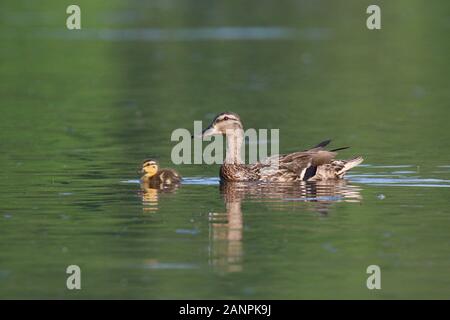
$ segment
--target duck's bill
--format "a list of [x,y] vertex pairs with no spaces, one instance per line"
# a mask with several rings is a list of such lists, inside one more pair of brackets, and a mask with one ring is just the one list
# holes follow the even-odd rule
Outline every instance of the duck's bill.
[[200,134],[195,134],[190,137],[193,138],[197,138],[201,139],[207,137],[209,137],[215,135],[219,135],[220,133],[219,131],[212,126],[210,126],[203,130],[204,131]]
[[204,130],[203,129],[202,136],[203,138],[208,137],[215,135],[219,135],[221,134],[215,127],[211,126],[210,126],[209,127]]

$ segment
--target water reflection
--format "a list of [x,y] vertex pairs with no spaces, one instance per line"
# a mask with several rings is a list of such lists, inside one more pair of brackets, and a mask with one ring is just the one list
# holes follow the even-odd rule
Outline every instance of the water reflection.
[[240,27],[224,26],[219,27],[178,28],[163,29],[161,28],[143,28],[121,29],[95,29],[85,30],[75,33],[62,32],[58,30],[51,30],[49,29],[37,31],[35,36],[61,38],[75,40],[91,40],[114,41],[140,41],[161,42],[165,41],[178,42],[203,41],[235,41],[250,40],[254,41],[273,40],[322,40],[330,38],[330,30],[325,28],[305,28],[299,29],[271,26],[273,27],[261,26]]
[[219,270],[225,272],[235,272],[242,271],[242,266],[243,246],[242,242],[243,234],[243,217],[241,209],[241,199],[228,198],[221,185],[221,192],[224,194],[226,211],[225,213],[209,213],[210,227],[209,231],[210,237],[210,264]]
[[143,208],[143,212],[153,212],[158,210],[158,201],[160,193],[175,193],[177,189],[181,186],[178,184],[164,185],[160,185],[159,188],[153,187],[148,186],[147,184],[141,183],[141,188],[140,195],[142,199]]
[[[220,184],[220,191],[225,203],[226,213],[209,213],[210,227],[209,231],[210,237],[210,246],[209,257],[210,263],[216,270],[226,273],[243,271],[243,233],[244,229],[241,205],[243,200],[262,202],[266,203],[273,210],[285,210],[293,205],[300,210],[310,210],[325,216],[335,202],[361,202],[361,187],[350,185],[346,180],[341,181],[290,183],[277,184],[259,183],[229,182]],[[306,206],[305,203],[312,204],[312,206]]]

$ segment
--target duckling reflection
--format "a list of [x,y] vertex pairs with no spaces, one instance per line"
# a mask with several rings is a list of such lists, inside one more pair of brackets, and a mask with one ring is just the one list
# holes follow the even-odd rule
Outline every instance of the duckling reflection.
[[243,217],[241,206],[243,199],[267,203],[271,210],[307,210],[324,215],[328,214],[331,207],[337,202],[360,202],[362,199],[360,187],[348,184],[344,179],[339,181],[306,182],[300,183],[282,183],[278,184],[270,183],[224,182],[220,186],[220,191],[225,203],[226,213],[209,213],[210,225],[210,263],[213,267],[222,272],[237,272],[242,271],[243,249]]
[[141,178],[141,194],[143,205],[143,211],[158,211],[158,199],[160,193],[173,193],[178,189],[182,178],[174,169],[159,169],[158,163],[152,159],[147,159],[142,164],[141,172],[143,175]]
[[149,211],[157,211],[158,209],[158,189],[152,188],[150,188],[146,186],[141,184],[141,190],[140,195],[142,198],[143,210],[144,212]]
[[158,204],[159,198],[161,194],[174,193],[179,188],[179,184],[175,185],[166,186],[158,188],[153,188],[148,186],[144,184],[141,184],[141,188],[140,195],[142,199],[143,209],[144,212],[153,211],[158,211]]

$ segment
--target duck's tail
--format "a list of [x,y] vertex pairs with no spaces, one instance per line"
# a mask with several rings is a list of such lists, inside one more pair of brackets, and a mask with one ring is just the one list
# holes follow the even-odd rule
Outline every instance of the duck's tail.
[[[331,139],[329,139],[324,141],[323,141],[316,145],[311,149],[310,150],[318,149],[319,148],[323,148],[327,146],[331,141]],[[345,146],[347,147],[343,147],[330,150],[330,152],[334,152],[350,148],[351,147]]]
[[348,147],[346,147],[337,148],[329,151],[334,152],[347,149],[351,147],[346,146]]
[[340,178],[341,177],[348,171],[354,167],[362,163],[365,160],[360,156],[354,158],[353,159],[347,160],[344,161],[344,165],[339,171],[337,174]]

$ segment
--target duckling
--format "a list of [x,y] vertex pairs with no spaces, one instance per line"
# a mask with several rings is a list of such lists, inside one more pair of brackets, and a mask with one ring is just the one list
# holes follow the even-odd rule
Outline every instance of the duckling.
[[159,187],[179,184],[182,179],[180,175],[173,169],[159,169],[158,163],[152,159],[147,159],[142,163],[142,167],[141,172],[143,175],[141,178],[141,183],[145,186],[155,187]]
[[312,181],[342,179],[347,171],[363,162],[363,157],[357,157],[347,160],[335,160],[336,151],[348,148],[340,148],[329,151],[324,149],[332,140],[327,140],[320,143],[311,149],[283,155],[274,155],[254,164],[246,165],[242,163],[241,156],[241,148],[244,138],[244,129],[240,118],[238,114],[231,112],[223,112],[216,116],[212,122],[202,133],[202,137],[206,137],[214,135],[225,135],[227,142],[226,158],[220,169],[220,177],[222,181],[264,181],[269,182]]

